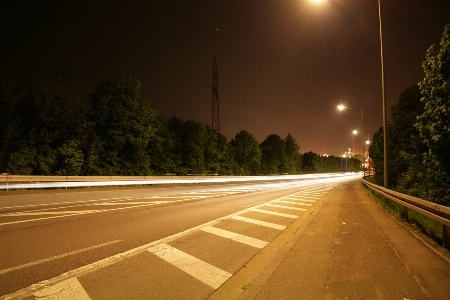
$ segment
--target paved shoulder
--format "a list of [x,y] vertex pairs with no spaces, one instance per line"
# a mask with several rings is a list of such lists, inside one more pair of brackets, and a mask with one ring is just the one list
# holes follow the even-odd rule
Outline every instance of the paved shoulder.
[[426,246],[403,227],[381,210],[377,204],[364,193],[359,180],[342,185],[333,191],[302,233],[297,233],[296,241],[277,268],[267,268],[266,274],[262,273],[260,277],[250,284],[248,289],[241,295],[241,299],[447,299],[450,294],[450,264]]

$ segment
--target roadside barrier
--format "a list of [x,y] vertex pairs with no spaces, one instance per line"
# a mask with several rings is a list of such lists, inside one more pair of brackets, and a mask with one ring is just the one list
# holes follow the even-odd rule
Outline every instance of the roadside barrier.
[[330,178],[352,176],[360,176],[359,174],[353,173],[322,173],[318,174],[259,176],[229,176],[207,175],[202,175],[176,176],[172,175],[162,176],[37,176],[15,175],[0,175],[0,190],[25,189],[58,188],[88,187],[111,186],[146,185],[177,184],[208,183],[231,182],[254,181],[258,181],[308,179],[313,179]]
[[377,193],[403,206],[403,211],[402,215],[403,219],[408,220],[408,209],[410,209],[442,224],[443,228],[443,247],[450,250],[450,207],[441,205],[418,198],[396,192],[374,184],[362,179],[363,184],[368,188]]

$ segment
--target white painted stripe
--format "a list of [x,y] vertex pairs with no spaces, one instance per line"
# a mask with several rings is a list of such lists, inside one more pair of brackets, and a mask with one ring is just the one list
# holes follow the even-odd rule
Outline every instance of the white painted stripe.
[[91,250],[106,246],[112,244],[117,243],[123,241],[121,240],[113,240],[115,241],[108,242],[93,246],[78,250],[59,255],[40,260],[21,265],[2,270],[0,270],[0,274],[2,274],[17,270],[35,265],[43,263],[62,258],[80,253]]
[[287,209],[302,211],[306,211],[306,209],[302,208],[300,208],[288,206],[279,205],[273,204],[268,203],[268,204],[265,205],[267,206],[280,208]]
[[77,216],[81,214],[86,214],[98,212],[108,212],[112,211],[123,210],[133,208],[143,207],[148,206],[154,204],[146,204],[144,205],[137,205],[124,207],[108,209],[104,209],[95,211],[82,211],[81,213],[75,214],[64,215],[56,216],[41,218],[25,220],[9,222],[5,223],[0,223],[0,226],[14,224],[29,222],[44,220],[59,218],[75,216]]
[[320,198],[314,197],[303,197],[305,196],[292,197],[286,196],[288,197],[282,197],[279,199],[283,199],[300,200],[312,201],[316,201]]
[[74,211],[55,211],[53,212],[45,211],[27,212],[3,214],[0,215],[2,217],[20,217],[25,216],[44,215],[54,215],[69,214],[73,214],[73,215],[89,213],[100,212],[100,210],[92,210],[78,211],[72,210]]
[[267,227],[280,230],[284,230],[286,227],[286,226],[268,222],[258,220],[250,218],[239,216],[234,216],[230,218],[233,219],[241,221]]
[[296,205],[305,206],[310,206],[313,204],[307,203],[301,203],[288,201],[276,200],[275,201],[275,202],[284,203]]
[[232,240],[238,242],[249,245],[250,246],[263,249],[268,243],[268,242],[257,239],[247,236],[232,232],[218,228],[216,228],[211,226],[207,226],[200,229],[203,231]]
[[313,203],[317,202],[317,198],[316,200],[308,200],[300,198],[289,198],[285,197],[287,198],[279,198],[285,200],[285,199],[287,200],[291,200],[305,202],[309,202]]
[[258,209],[252,209],[252,211],[268,214],[280,216],[285,217],[292,218],[294,219],[299,217],[295,215],[281,213],[270,211]]
[[76,277],[74,277],[67,280],[46,288],[33,294],[37,299],[56,300],[89,300],[91,299],[81,284]]
[[177,267],[197,279],[215,289],[219,288],[222,284],[232,276],[232,274],[205,262],[166,244],[160,244],[160,245],[147,249],[147,250],[166,261]]
[[[143,204],[147,204],[151,205],[156,204],[160,204],[158,203],[152,202],[140,201],[138,202],[106,202],[91,204],[96,206],[111,205],[130,205]],[[169,203],[174,201],[165,201],[165,203]]]

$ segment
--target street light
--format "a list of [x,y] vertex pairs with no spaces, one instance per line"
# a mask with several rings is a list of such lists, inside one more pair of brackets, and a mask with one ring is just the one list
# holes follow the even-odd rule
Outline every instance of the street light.
[[[378,0],[378,9],[379,21],[380,43],[380,47],[381,69],[381,73],[382,95],[382,103],[383,125],[383,131],[384,153],[384,187],[388,189],[388,168],[387,164],[388,160],[387,145],[387,129],[386,106],[386,101],[385,84],[384,65],[383,46],[382,29],[381,6],[381,0]],[[311,0],[318,3],[322,1]]]
[[[361,111],[362,121],[362,125],[361,132],[364,132],[364,113],[363,109],[347,107],[341,104],[339,104],[337,108],[342,111],[345,109],[350,109],[359,110]],[[362,154],[364,160],[364,153],[365,145],[364,136],[362,133],[362,139],[363,143]],[[353,130],[353,134],[357,134],[358,132],[357,130]]]
[[380,0],[378,0],[379,19],[380,35],[380,46],[381,62],[382,84],[382,99],[383,121],[383,129],[384,151],[384,187],[388,189],[388,168],[387,164],[388,160],[387,153],[387,131],[386,108],[386,103],[385,86],[384,65],[383,52],[382,31],[381,8]]

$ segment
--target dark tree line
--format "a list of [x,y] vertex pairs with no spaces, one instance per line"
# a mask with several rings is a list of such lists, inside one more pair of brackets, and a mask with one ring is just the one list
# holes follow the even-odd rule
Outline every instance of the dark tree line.
[[[284,139],[276,134],[269,135],[260,145],[251,133],[241,130],[229,143],[224,135],[220,134],[196,120],[184,120],[174,117],[167,120],[151,107],[149,101],[141,98],[140,93],[141,84],[136,77],[128,75],[104,79],[88,97],[67,94],[55,85],[47,82],[17,83],[1,83],[0,90],[0,173],[35,175],[113,175],[216,174],[225,175],[292,174],[324,172],[337,172],[342,170],[340,158],[323,158],[311,152],[301,155],[299,145],[290,133]],[[351,171],[359,171],[358,166],[352,164]]]
[[[425,73],[424,79],[418,84],[406,89],[400,96],[397,104],[392,107],[390,120],[387,125],[388,175],[389,188],[395,189],[403,193],[411,195],[445,205],[450,205],[450,23],[445,28],[439,47],[432,45],[428,50],[425,60],[422,65]],[[383,131],[382,127],[374,136],[369,150],[376,172],[376,180],[382,185],[384,173],[383,164],[384,157],[383,150]]]

